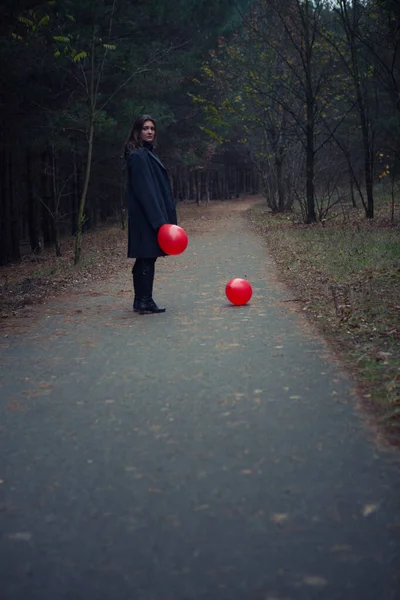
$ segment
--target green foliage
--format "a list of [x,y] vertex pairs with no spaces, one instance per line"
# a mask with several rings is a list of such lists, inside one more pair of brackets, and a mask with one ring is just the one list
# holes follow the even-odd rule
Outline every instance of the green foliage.
[[[320,185],[322,174],[334,178],[337,171],[337,155],[326,139],[333,133],[348,154],[356,177],[362,174],[361,135],[350,71],[346,66],[350,57],[343,28],[330,3],[312,2],[225,0],[143,0],[133,3],[128,0],[62,0],[38,3],[32,8],[25,2],[9,3],[0,41],[0,86],[2,90],[1,130],[3,147],[11,149],[18,163],[28,147],[39,156],[50,143],[69,178],[74,168],[72,156],[84,164],[90,121],[94,127],[94,165],[120,160],[122,145],[137,113],[152,113],[158,124],[158,150],[169,167],[205,167],[214,152],[244,164],[252,160],[265,184],[272,207],[276,207],[278,188],[277,168],[281,167],[286,202],[291,203],[293,192],[303,195],[304,180],[297,175],[303,167],[306,118],[306,79],[300,77],[304,55],[300,52],[306,39],[300,32],[301,20],[319,6],[316,34],[310,50],[313,62],[310,72],[313,96],[316,153],[324,159],[316,164],[316,186]],[[376,174],[392,173],[399,155],[397,92],[399,85],[399,62],[394,53],[396,41],[396,5],[388,1],[374,0],[363,5],[360,35],[362,93],[372,101],[369,115],[373,116]],[[89,200],[103,194],[95,166],[94,179],[90,182]],[[108,178],[121,183],[120,171],[116,170]]]
[[[197,125],[203,120],[199,111],[195,111],[187,94],[192,93],[206,52],[215,45],[217,36],[229,31],[238,20],[238,12],[229,0],[218,0],[211,5],[207,0],[143,0],[133,3],[129,0],[57,0],[34,4],[23,0],[9,1],[0,39],[0,86],[2,90],[1,144],[11,155],[12,164],[24,164],[26,152],[31,158],[33,167],[32,190],[28,190],[23,176],[18,189],[9,194],[19,218],[18,231],[27,231],[25,197],[39,200],[42,191],[48,202],[58,201],[57,211],[71,216],[71,230],[76,231],[77,198],[85,199],[87,215],[79,215],[79,223],[95,222],[99,209],[103,218],[121,206],[124,177],[121,166],[122,147],[137,113],[153,113],[158,125],[158,150],[169,166],[196,167],[206,163],[210,156],[210,145],[206,135]],[[93,169],[86,195],[86,181],[93,158]],[[240,0],[237,4],[243,8],[248,0]],[[35,211],[42,210],[39,203]]]

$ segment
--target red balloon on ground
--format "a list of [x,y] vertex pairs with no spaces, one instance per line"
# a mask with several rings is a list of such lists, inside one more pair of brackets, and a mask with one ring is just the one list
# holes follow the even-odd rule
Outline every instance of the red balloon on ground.
[[250,300],[252,296],[252,288],[249,282],[245,279],[235,278],[228,282],[225,289],[226,295],[229,301],[233,304],[238,306],[246,304]]
[[179,226],[170,224],[166,224],[161,226],[158,232],[158,243],[160,247],[166,254],[173,255],[181,254],[186,248],[188,244],[188,238],[186,232]]

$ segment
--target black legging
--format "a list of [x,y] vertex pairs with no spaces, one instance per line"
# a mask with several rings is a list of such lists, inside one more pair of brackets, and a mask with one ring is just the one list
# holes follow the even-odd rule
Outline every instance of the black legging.
[[156,258],[137,258],[133,267],[132,270],[133,275],[144,274],[151,274],[154,278],[155,266]]
[[132,269],[135,300],[146,300],[148,301],[152,299],[154,275],[156,258],[137,258]]

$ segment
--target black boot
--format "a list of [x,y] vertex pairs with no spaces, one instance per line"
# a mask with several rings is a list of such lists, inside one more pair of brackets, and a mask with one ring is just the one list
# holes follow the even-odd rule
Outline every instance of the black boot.
[[152,298],[148,299],[144,298],[136,301],[136,307],[134,307],[134,311],[142,315],[145,314],[152,314],[163,313],[167,309],[158,307]]
[[142,314],[155,314],[165,312],[165,308],[159,308],[154,301],[152,297],[155,266],[155,259],[138,259],[135,264],[133,271],[135,296],[133,307],[133,310]]
[[137,312],[138,304],[139,300],[141,296],[140,265],[139,259],[137,259],[132,269],[134,295],[133,310]]

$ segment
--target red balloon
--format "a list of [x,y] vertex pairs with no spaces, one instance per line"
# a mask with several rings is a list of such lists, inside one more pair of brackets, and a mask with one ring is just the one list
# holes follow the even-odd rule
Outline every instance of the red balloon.
[[228,282],[225,289],[226,295],[229,301],[233,304],[238,306],[246,304],[250,300],[252,296],[252,288],[249,282],[245,279],[235,278]]
[[186,248],[188,244],[188,238],[186,232],[179,226],[171,224],[166,224],[161,226],[158,232],[158,242],[160,247],[166,254],[173,255],[181,254]]

